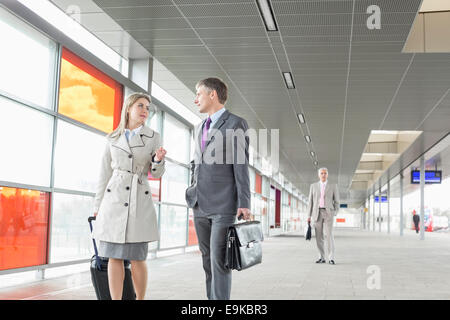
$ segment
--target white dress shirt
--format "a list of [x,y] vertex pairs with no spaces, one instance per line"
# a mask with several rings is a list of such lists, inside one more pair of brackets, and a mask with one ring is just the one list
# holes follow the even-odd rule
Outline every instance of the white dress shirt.
[[124,129],[126,130],[124,132],[128,142],[134,135],[138,134],[141,129],[144,126],[142,125],[140,126],[139,127],[132,130],[128,129]]
[[226,110],[225,107],[223,107],[210,116],[211,120],[210,126],[208,131],[208,135],[215,124]]
[[[325,206],[325,192],[327,183],[327,181],[323,182],[321,180],[319,181],[320,185],[320,190],[321,194],[320,198],[321,200],[323,196],[323,201],[324,203],[319,203],[319,206],[321,208]],[[324,194],[322,194],[322,189],[323,191]],[[320,206],[321,204],[324,206]]]

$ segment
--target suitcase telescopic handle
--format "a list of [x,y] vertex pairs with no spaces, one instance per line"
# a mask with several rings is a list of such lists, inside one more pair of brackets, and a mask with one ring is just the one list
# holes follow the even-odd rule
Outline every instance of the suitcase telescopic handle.
[[[98,250],[96,244],[95,238],[92,236],[93,245],[94,247],[95,257],[97,262],[96,265],[97,269],[100,269],[101,264],[100,261],[98,254]],[[96,218],[95,216],[92,216],[88,217],[88,222],[90,226],[91,233],[91,235],[93,231],[92,222],[94,220],[96,220]]]

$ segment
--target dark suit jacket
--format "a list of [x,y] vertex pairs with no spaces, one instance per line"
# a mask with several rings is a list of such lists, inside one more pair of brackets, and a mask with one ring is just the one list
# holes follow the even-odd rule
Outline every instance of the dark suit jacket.
[[236,214],[238,208],[250,208],[251,200],[248,164],[249,137],[243,134],[249,129],[246,121],[226,110],[211,129],[205,149],[201,152],[201,142],[203,126],[206,120],[199,124],[194,132],[195,146],[194,158],[191,162],[191,184],[186,191],[186,202],[191,209],[197,206],[202,212],[210,214]]

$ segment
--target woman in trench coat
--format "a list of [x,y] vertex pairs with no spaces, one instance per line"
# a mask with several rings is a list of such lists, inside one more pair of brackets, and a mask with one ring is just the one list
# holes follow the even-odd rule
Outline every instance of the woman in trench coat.
[[94,213],[96,220],[94,231],[94,237],[99,243],[99,256],[109,257],[108,270],[108,279],[111,298],[121,300],[123,291],[124,271],[123,259],[130,260],[133,283],[138,301],[144,299],[147,282],[147,267],[146,262],[148,250],[148,242],[157,241],[159,237],[157,219],[147,176],[149,171],[154,179],[162,176],[164,172],[164,159],[166,152],[161,146],[160,135],[144,124],[149,116],[151,97],[142,93],[134,93],[127,97],[123,105],[120,124],[117,129],[107,136],[107,141],[102,160],[99,181],[94,204]]

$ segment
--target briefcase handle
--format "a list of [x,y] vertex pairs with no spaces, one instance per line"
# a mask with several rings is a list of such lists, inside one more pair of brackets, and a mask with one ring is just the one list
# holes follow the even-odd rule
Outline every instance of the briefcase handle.
[[238,216],[236,216],[235,221],[236,224],[244,223],[252,220],[244,220],[244,215],[242,213]]

